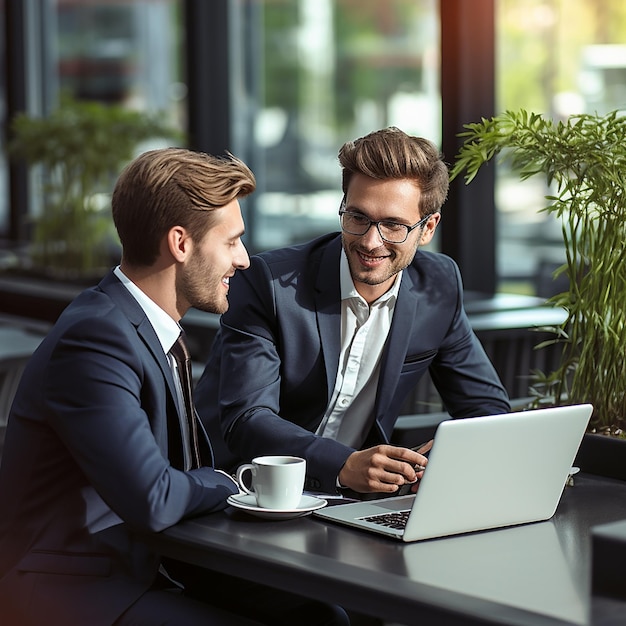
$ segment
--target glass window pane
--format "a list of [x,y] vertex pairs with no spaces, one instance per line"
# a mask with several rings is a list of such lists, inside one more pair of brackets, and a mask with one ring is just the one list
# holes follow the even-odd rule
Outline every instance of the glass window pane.
[[[268,0],[248,3],[247,25],[261,36],[239,38],[247,49],[243,56],[250,60],[248,87],[254,102],[249,131],[238,136],[251,139],[244,151],[259,180],[258,192],[247,200],[248,246],[253,251],[286,245],[338,229],[338,210],[341,197],[341,184],[337,153],[342,143],[386,126],[395,125],[406,131],[440,142],[439,39],[438,3],[434,0]],[[245,124],[247,108],[235,99],[237,125]],[[254,77],[261,77],[258,86],[253,83]]]
[[[497,111],[524,109],[546,115],[558,120],[573,114],[585,112],[602,114],[617,109],[626,109],[626,5],[618,0],[595,2],[587,0],[496,0],[497,64]],[[560,225],[556,218],[539,212],[546,203],[544,197],[549,191],[539,174],[523,183],[505,166],[497,166],[496,201],[498,213],[498,265],[499,287],[501,291],[536,294],[545,297],[561,290],[559,283],[553,281],[552,271],[565,260]]]
[[[38,4],[28,3],[28,64],[27,115],[16,117],[13,139],[29,169],[31,185],[27,220],[32,232],[32,241],[24,247],[24,264],[46,274],[66,277],[97,274],[119,259],[119,245],[110,214],[110,198],[115,180],[126,160],[143,151],[173,143],[170,128],[183,129],[186,91],[179,75],[182,69],[179,46],[182,3],[178,0],[95,1],[91,0],[50,0]],[[148,116],[135,115],[136,112],[152,114]]]
[[179,55],[180,20],[181,4],[178,0],[120,0],[98,1],[57,0],[56,27],[52,39],[52,51],[56,57],[56,89],[57,93],[68,93],[76,98],[123,105],[138,110],[164,113],[170,122],[182,129],[185,88],[180,76],[182,64]]
[[[8,200],[9,196],[8,183],[8,166],[5,141],[3,132],[0,147],[0,239],[7,239],[9,235],[10,224],[9,223],[9,207]],[[3,4],[0,10],[0,120],[0,124],[4,129],[6,126],[6,79],[5,70],[6,44],[4,35],[5,31],[4,19],[5,19],[4,8]],[[0,255],[4,254],[0,251]]]

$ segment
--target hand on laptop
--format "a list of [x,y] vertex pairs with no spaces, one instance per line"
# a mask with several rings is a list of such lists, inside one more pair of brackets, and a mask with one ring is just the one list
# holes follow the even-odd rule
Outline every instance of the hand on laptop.
[[[423,474],[423,471],[419,471],[421,466],[416,466],[415,468],[418,477],[414,483],[407,483],[399,487],[397,493],[394,495],[403,495],[416,494],[419,487],[419,482]],[[428,441],[423,443],[409,449],[423,455],[428,455],[434,442],[434,438]]]
[[432,445],[431,441],[420,448],[421,452],[391,445],[381,445],[351,454],[339,473],[339,481],[342,486],[361,493],[379,492],[384,493],[394,493],[403,485],[416,482],[423,474],[424,469],[428,461],[422,452],[427,452]]

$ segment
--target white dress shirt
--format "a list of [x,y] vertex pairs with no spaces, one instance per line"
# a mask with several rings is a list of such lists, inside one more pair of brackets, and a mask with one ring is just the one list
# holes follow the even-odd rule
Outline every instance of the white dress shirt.
[[374,407],[378,383],[381,357],[392,321],[402,274],[400,271],[391,289],[370,305],[358,294],[351,277],[346,256],[342,250],[340,261],[341,315],[341,348],[338,371],[333,392],[324,417],[316,433],[334,439],[357,449],[361,447],[374,421]]

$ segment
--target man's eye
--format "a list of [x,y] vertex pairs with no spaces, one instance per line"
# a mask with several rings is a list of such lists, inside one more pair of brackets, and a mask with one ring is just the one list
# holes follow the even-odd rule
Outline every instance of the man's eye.
[[393,222],[381,222],[381,224],[382,228],[388,231],[393,232],[399,232],[406,228],[404,225]]
[[351,215],[350,218],[353,223],[360,225],[364,225],[368,223],[369,219],[363,216],[359,215]]

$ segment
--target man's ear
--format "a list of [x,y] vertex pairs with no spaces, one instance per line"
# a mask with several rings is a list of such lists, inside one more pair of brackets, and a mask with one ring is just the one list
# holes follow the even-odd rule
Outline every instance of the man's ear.
[[436,228],[441,218],[441,214],[438,212],[431,214],[429,218],[423,228],[420,239],[420,245],[425,245],[429,243],[432,239],[436,230]]
[[166,238],[167,245],[170,253],[176,261],[181,262],[185,261],[191,253],[192,245],[192,241],[186,229],[180,226],[173,226],[168,232]]

